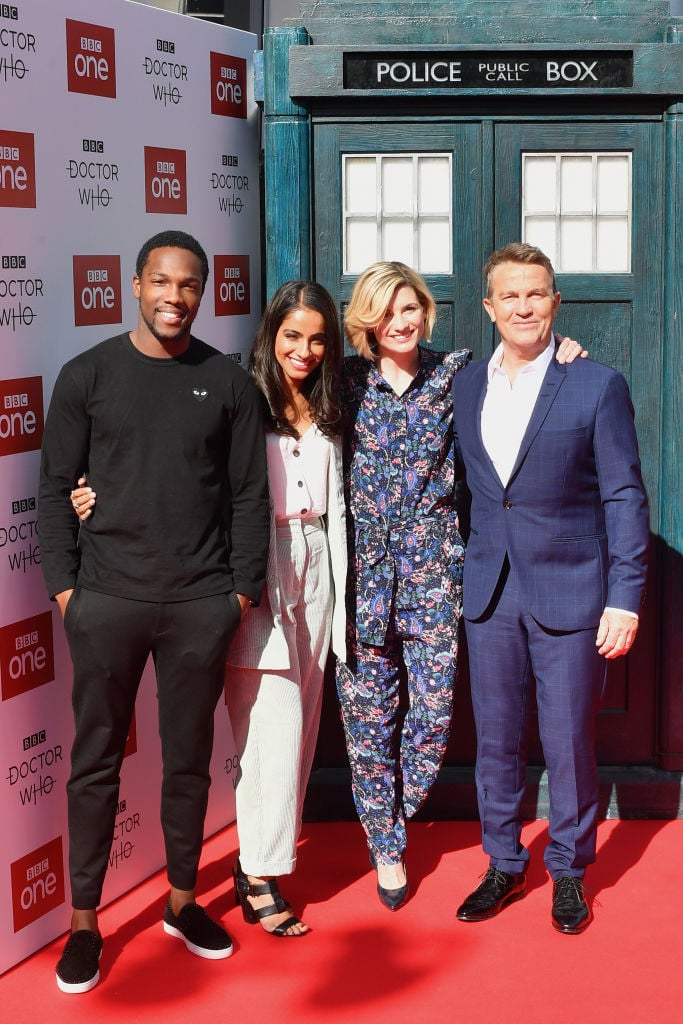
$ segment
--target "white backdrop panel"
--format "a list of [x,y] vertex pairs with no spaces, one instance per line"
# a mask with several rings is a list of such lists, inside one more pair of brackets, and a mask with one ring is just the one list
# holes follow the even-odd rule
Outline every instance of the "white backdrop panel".
[[[68,928],[70,913],[65,787],[72,734],[70,662],[58,609],[47,600],[41,572],[36,504],[39,452],[44,414],[59,367],[74,354],[135,324],[137,311],[131,288],[136,253],[146,238],[169,227],[194,233],[208,253],[211,273],[195,330],[198,336],[244,363],[260,314],[260,222],[258,176],[258,114],[251,85],[255,36],[121,0],[66,0],[62,3],[23,0],[0,6],[0,674],[0,820],[4,826],[0,856],[0,973]],[[108,902],[164,865],[159,816],[160,759],[154,681],[149,665],[142,683],[121,782],[120,810],[103,900]],[[223,702],[217,710],[212,789],[206,831],[212,833],[234,818],[234,746]]]

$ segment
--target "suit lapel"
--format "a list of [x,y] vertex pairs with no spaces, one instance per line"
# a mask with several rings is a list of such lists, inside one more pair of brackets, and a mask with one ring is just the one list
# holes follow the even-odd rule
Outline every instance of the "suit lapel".
[[544,422],[566,378],[566,368],[553,357],[545,376],[529,422],[521,443],[518,455],[510,477],[510,483],[519,471],[533,441]]

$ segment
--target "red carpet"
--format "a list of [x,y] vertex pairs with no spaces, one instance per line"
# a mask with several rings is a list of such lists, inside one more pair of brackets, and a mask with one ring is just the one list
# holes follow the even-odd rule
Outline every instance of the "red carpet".
[[1,1018],[14,1024],[188,1024],[258,1024],[269,1021],[297,1024],[415,1024],[457,1021],[467,1024],[613,1024],[676,1024],[683,1019],[683,960],[681,876],[683,821],[609,821],[600,824],[598,861],[587,876],[587,886],[596,898],[594,922],[582,936],[561,936],[549,925],[551,886],[541,863],[547,822],[530,822],[524,835],[532,856],[528,896],[489,922],[468,925],[456,921],[454,911],[485,869],[477,822],[414,823],[409,832],[408,867],[412,900],[394,915],[379,904],[358,823],[306,824],[296,874],[282,888],[315,931],[304,939],[278,940],[245,923],[234,904],[230,873],[236,850],[236,829],[230,828],[206,842],[199,882],[200,901],[225,923],[233,937],[235,950],[231,959],[212,963],[190,955],[180,941],[164,934],[160,922],[166,894],[164,877],[160,874],[101,912],[101,925],[105,940],[100,985],[89,994],[68,997],[57,990],[53,970],[64,940],[52,944],[0,978]]

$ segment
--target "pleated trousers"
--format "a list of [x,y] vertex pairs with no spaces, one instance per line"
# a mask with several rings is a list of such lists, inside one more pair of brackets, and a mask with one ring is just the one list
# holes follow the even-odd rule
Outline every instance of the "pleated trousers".
[[[321,711],[323,678],[329,643],[333,600],[327,535],[321,521],[306,522],[296,519],[276,527],[277,569],[280,597],[280,615],[289,657],[289,668],[266,670],[231,666],[228,676],[227,697],[229,714],[240,763],[236,793],[236,811],[242,871],[257,877],[289,874],[295,869],[297,840],[300,832],[304,797],[314,757]],[[274,617],[269,595],[264,595],[260,606],[251,610],[249,615]]]

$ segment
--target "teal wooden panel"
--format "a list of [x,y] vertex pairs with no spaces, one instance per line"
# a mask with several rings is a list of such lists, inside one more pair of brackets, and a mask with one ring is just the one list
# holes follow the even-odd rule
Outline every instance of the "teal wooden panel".
[[661,605],[661,652],[660,745],[662,766],[671,770],[683,770],[683,703],[682,699],[683,633],[681,626],[681,611],[683,604],[683,331],[683,114],[681,107],[672,107],[666,119],[665,173],[667,184],[667,206],[665,244],[666,261],[665,290],[666,307],[663,362],[662,404],[663,428],[661,463],[662,491],[659,552],[662,574]]
[[562,17],[555,15],[539,16],[538,9],[533,17],[502,16],[497,18],[480,14],[468,17],[407,16],[381,20],[367,21],[338,18],[303,19],[316,44],[363,43],[364,37],[368,46],[380,46],[418,41],[423,45],[487,43],[500,44],[510,40],[518,44],[565,44],[570,40],[575,44],[659,43],[666,34],[667,19],[650,16],[641,4],[640,13],[604,18],[589,16]]
[[[631,345],[624,343],[626,339],[631,339],[633,334],[631,302],[622,302],[566,301],[564,295],[555,323],[557,332],[578,339],[589,350],[591,358],[615,368],[629,380],[632,374]],[[560,277],[558,286],[562,293],[562,281]]]
[[285,281],[294,278],[307,278],[310,274],[310,118],[307,110],[291,102],[288,89],[289,47],[294,43],[302,43],[307,37],[304,29],[278,29],[267,32],[264,37],[264,99],[266,116],[264,130],[265,238],[266,293],[268,297]]
[[[538,18],[539,11],[536,0],[411,0],[405,3],[394,0],[381,0],[377,2],[364,2],[360,0],[317,0],[300,3],[301,18],[306,19],[326,19],[330,17],[353,20],[385,18],[393,19],[416,16],[448,17],[459,18],[466,14],[489,18],[523,16]],[[600,17],[643,15],[643,0],[546,0],[543,6],[544,14],[560,15],[573,18],[578,15]],[[647,5],[653,19],[664,20],[670,16],[670,4],[665,0],[653,0]]]

